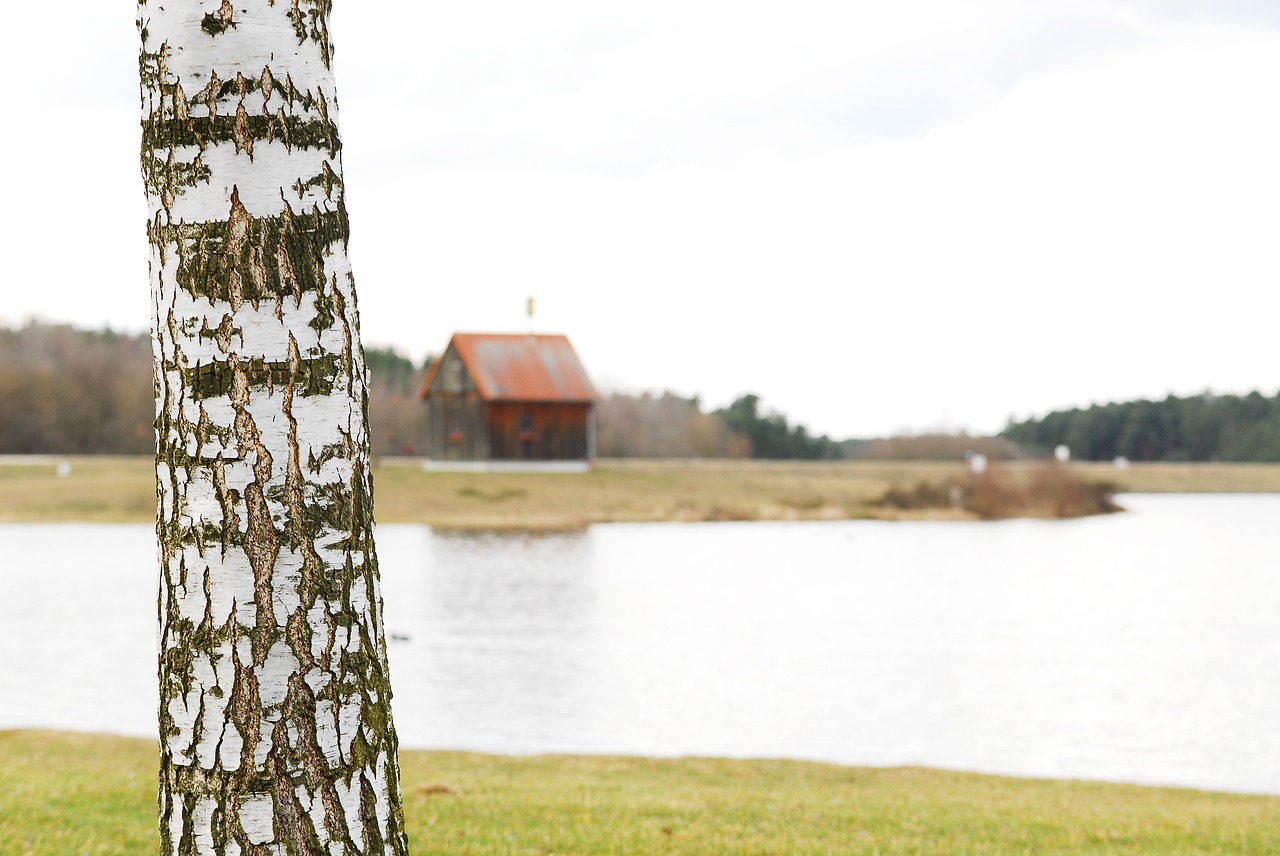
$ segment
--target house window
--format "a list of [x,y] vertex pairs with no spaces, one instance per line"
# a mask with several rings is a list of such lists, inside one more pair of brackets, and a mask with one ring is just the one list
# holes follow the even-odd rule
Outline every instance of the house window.
[[530,442],[534,439],[533,420],[533,413],[526,411],[520,414],[518,424],[519,439],[523,442]]

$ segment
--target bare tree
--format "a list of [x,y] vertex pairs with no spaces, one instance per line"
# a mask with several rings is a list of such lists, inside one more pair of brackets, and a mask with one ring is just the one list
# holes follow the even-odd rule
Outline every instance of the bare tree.
[[149,204],[157,422],[160,660],[160,819],[163,854],[406,854],[373,528],[365,369],[349,262],[328,0],[138,0],[143,111],[142,168]]

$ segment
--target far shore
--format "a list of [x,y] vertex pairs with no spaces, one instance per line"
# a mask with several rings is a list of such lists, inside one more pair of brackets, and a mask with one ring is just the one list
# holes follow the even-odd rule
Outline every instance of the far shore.
[[[969,478],[963,463],[903,461],[800,461],[621,459],[601,460],[589,474],[427,472],[419,459],[387,458],[374,462],[375,514],[379,523],[418,523],[446,529],[572,529],[605,522],[897,519],[965,520],[975,515],[955,507],[907,510],[884,507],[880,502],[888,491]],[[70,457],[42,456],[0,456],[0,522],[51,522],[148,523],[154,520],[154,480],[151,460],[146,457]],[[1123,470],[1102,462],[1070,464],[1069,472],[1089,482],[1112,482],[1119,493],[1280,493],[1280,464],[1133,464]],[[1000,465],[1013,479],[1028,477],[1034,464],[1019,462]],[[69,464],[69,475],[59,477],[59,463]]]

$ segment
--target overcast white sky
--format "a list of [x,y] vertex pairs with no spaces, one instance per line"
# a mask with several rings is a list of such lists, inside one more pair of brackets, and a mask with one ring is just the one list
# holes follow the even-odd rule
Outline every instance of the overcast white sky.
[[[395,345],[416,358],[442,349],[452,331],[526,331],[525,298],[537,297],[536,331],[568,333],[602,389],[672,389],[718,406],[749,390],[812,430],[843,437],[940,428],[998,431],[1009,416],[1139,396],[1276,389],[1280,381],[1280,97],[1280,5],[1271,0],[800,0],[771,4],[702,0],[422,3],[399,0],[338,0],[333,20],[352,244],[366,343]],[[52,21],[48,4],[13,4],[0,35],[7,108],[0,157],[7,166],[0,223],[5,261],[0,321],[47,320],[142,331],[149,322],[142,190],[137,168],[138,106],[133,3],[62,0]]]

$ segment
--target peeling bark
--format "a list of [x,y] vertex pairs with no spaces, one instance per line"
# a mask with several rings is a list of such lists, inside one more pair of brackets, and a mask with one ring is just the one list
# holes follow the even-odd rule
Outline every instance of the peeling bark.
[[141,166],[148,199],[155,356],[159,556],[160,794],[161,854],[195,854],[407,854],[372,522],[365,371],[350,267],[327,0],[138,0],[143,111]]

